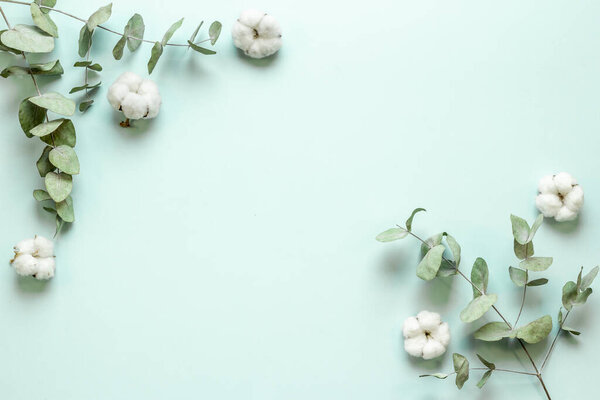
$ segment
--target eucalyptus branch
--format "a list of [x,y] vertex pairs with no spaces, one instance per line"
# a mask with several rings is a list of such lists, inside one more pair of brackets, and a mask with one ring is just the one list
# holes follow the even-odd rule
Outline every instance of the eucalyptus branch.
[[[495,368],[491,371],[507,372],[506,373],[518,374],[532,376],[536,376],[536,374],[534,373],[529,372],[512,370],[510,369]],[[489,371],[490,369],[489,368],[481,367],[476,367],[474,368],[468,368],[469,371]],[[443,375],[450,376],[454,375],[457,373],[455,370],[454,372],[450,372]],[[423,375],[419,375],[419,377],[427,377],[432,376],[429,374],[421,374]]]
[[[140,38],[130,35],[126,35],[123,33],[113,30],[102,25],[97,25],[96,27],[103,30],[117,35],[129,39],[137,40],[143,42],[153,44],[157,42],[151,40]],[[39,8],[48,10],[56,12],[74,19],[84,23],[89,21],[85,19],[59,9],[42,5],[39,6]],[[2,2],[20,5],[30,6],[31,3],[22,1],[14,0],[0,0]],[[190,43],[186,44],[167,43],[162,46],[185,47],[190,47]],[[207,38],[196,43],[205,43],[211,41],[211,38]]]
[[552,342],[543,360],[543,362],[540,368],[542,371],[545,366],[550,356],[553,351],[556,344],[557,340],[560,335],[562,331],[562,328],[571,311],[572,310],[568,310],[564,317],[559,325],[558,329]]

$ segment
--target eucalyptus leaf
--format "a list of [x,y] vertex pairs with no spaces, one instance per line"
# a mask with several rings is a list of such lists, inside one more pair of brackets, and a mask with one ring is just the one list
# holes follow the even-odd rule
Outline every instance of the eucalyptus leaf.
[[428,251],[424,258],[422,259],[417,268],[417,276],[424,280],[431,280],[435,278],[440,267],[442,260],[442,256],[446,248],[442,245],[437,245]]
[[48,200],[51,200],[51,198],[49,194],[44,190],[43,190],[38,189],[33,191],[33,196],[36,201],[40,202]]
[[73,66],[76,67],[87,67],[91,65],[92,63],[92,61],[76,61]]
[[546,315],[518,329],[516,337],[523,340],[528,343],[533,344],[537,343],[541,341],[546,338],[552,329],[552,318],[548,315]]
[[497,294],[485,294],[480,296],[476,297],[470,301],[466,308],[461,311],[460,316],[461,320],[466,323],[472,322],[482,317],[492,306],[497,300]]
[[61,115],[70,116],[74,114],[75,110],[75,103],[71,100],[66,98],[58,93],[54,92],[50,92],[37,96],[29,98],[30,102],[38,106]]
[[389,242],[401,239],[407,236],[408,232],[405,230],[401,228],[391,228],[377,235],[376,240],[382,242]]
[[64,225],[65,221],[57,215],[56,218],[56,228],[54,236],[55,238],[62,229]]
[[515,255],[519,260],[523,260],[534,255],[534,246],[532,242],[529,242],[523,245],[514,240],[513,246]]
[[163,51],[163,45],[159,42],[155,42],[155,43],[151,51],[151,56],[148,63],[147,68],[148,66],[148,73],[151,74],[155,67]]
[[443,236],[443,232],[438,234],[434,235],[429,238],[423,243],[421,245],[421,251],[423,257],[431,248],[432,248],[442,243]]
[[95,84],[87,84],[80,86],[75,87],[70,90],[68,94],[72,94],[83,90],[90,90],[98,88],[100,85],[101,87],[101,82],[99,82]]
[[559,312],[557,317],[558,325],[561,326],[562,326],[563,322],[563,316],[562,309],[559,309]]
[[55,60],[47,63],[35,64],[30,64],[29,67],[16,66],[8,67],[0,72],[0,76],[6,78],[9,76],[22,76],[31,74],[38,75],[62,75],[64,72],[63,68],[59,60]]
[[212,55],[216,54],[216,52],[212,50],[205,48],[195,44],[190,41],[188,41],[188,45],[195,51],[205,55]]
[[195,39],[198,33],[204,22],[205,21],[201,21],[199,25],[197,27],[193,32],[189,40],[189,42],[194,42]]
[[36,166],[41,177],[45,177],[48,173],[55,170],[55,167],[50,163],[49,158],[49,154],[52,149],[50,146],[46,146],[43,151],[40,157],[36,162]]
[[544,219],[544,218],[543,214],[539,214],[536,218],[536,219],[532,225],[527,241],[530,242],[532,241],[537,231],[542,224]]
[[29,101],[32,98],[27,98],[21,102],[19,106],[18,116],[21,127],[26,136],[31,138],[33,136],[30,132],[32,129],[42,123],[45,119],[47,113],[45,109],[34,104]]
[[65,145],[61,145],[56,147],[52,149],[49,155],[49,159],[52,164],[63,172],[70,175],[77,175],[80,171],[80,167],[78,158],[73,148]]
[[69,174],[61,173],[49,172],[45,177],[45,185],[47,191],[55,202],[60,202],[66,199],[70,194],[72,190],[72,178]]
[[581,281],[580,288],[581,290],[585,290],[590,287],[597,275],[599,270],[599,266],[596,266],[587,274],[583,277]]
[[406,221],[405,226],[408,231],[411,231],[412,227],[412,223],[414,218],[417,213],[422,212],[426,212],[426,209],[422,208],[417,208],[415,209],[414,209],[409,217]]
[[102,66],[100,64],[96,63],[93,64],[89,66],[88,67],[89,70],[92,70],[97,72],[102,71]]
[[53,132],[51,136],[48,135],[40,138],[41,140],[50,145],[55,146],[66,145],[70,147],[75,147],[76,143],[76,134],[74,126],[71,120],[67,119],[64,119],[61,125]]
[[31,3],[30,10],[33,21],[38,28],[50,35],[56,38],[58,37],[58,29],[56,25],[47,13],[43,13],[37,3]]
[[0,39],[5,46],[25,52],[34,53],[46,53],[51,52],[54,48],[54,38],[47,35],[37,27],[28,25],[16,25],[13,28],[3,32]]
[[57,212],[54,208],[46,206],[41,207],[47,212],[51,214],[52,214],[56,215],[57,213]]
[[143,39],[145,30],[145,26],[141,15],[136,13],[130,19],[125,27],[124,31],[124,35],[127,36],[127,46],[130,52],[134,52],[141,45],[142,41],[138,39]]
[[455,266],[458,268],[461,258],[461,248],[460,246],[453,236],[446,234],[446,241],[452,253]]
[[[42,12],[47,13],[51,11],[50,8],[52,8],[56,5],[57,1],[58,0],[36,0],[36,2],[38,5],[45,6],[42,8]],[[45,8],[46,7],[50,7],[48,8]]]
[[581,334],[581,332],[569,327],[565,326],[564,325],[561,329],[567,332],[577,336]]
[[70,223],[74,222],[74,214],[73,201],[71,196],[68,196],[65,200],[56,203],[56,210],[58,215],[66,222]]
[[448,376],[448,374],[440,373],[436,373],[432,374],[429,374],[419,375],[419,377],[434,377],[440,379],[446,379]]
[[87,27],[88,31],[92,32],[97,26],[102,24],[107,21],[110,17],[112,12],[112,3],[107,5],[100,8],[91,15],[88,19],[87,23]]
[[492,370],[496,368],[495,364],[488,361],[481,356],[482,355],[476,354],[480,361],[488,368]]
[[553,261],[553,257],[531,257],[527,259],[520,262],[520,268],[535,271],[543,271],[550,267]]
[[3,29],[5,30],[0,30],[0,51],[3,51],[10,52],[17,55],[21,55],[21,51],[16,49],[11,48],[2,43],[2,42],[1,38],[3,33],[7,31],[7,29]]
[[161,42],[162,46],[166,45],[173,35],[182,25],[184,18],[181,18],[181,19],[170,26],[170,27],[164,35],[162,40]]
[[89,99],[91,100],[86,100],[81,102],[79,105],[79,110],[80,112],[84,112],[93,104],[94,100],[93,100]]
[[64,119],[59,119],[47,122],[38,125],[32,129],[31,129],[30,133],[35,136],[42,137],[50,134],[54,132],[64,121]]
[[456,268],[447,266],[448,265],[441,265],[436,275],[438,277],[447,277],[455,275],[459,272]]
[[532,287],[536,286],[540,286],[544,285],[548,283],[548,279],[544,278],[540,278],[531,281],[527,283],[527,286]]
[[211,41],[211,45],[213,45],[214,46],[220,35],[222,29],[222,25],[219,21],[215,21],[210,25],[209,30],[209,36]]
[[563,286],[562,293],[562,304],[569,312],[572,308],[572,304],[578,294],[577,286],[575,282],[569,281]]
[[578,294],[573,301],[574,306],[575,305],[580,305],[585,304],[586,301],[589,296],[592,292],[592,288],[587,288],[587,289],[579,293]]
[[458,389],[462,389],[463,385],[468,380],[469,376],[469,362],[465,357],[457,353],[453,353],[453,362],[454,370],[456,373],[456,378],[455,382]]
[[86,24],[81,29],[78,44],[78,53],[80,57],[85,57],[92,44],[92,38],[93,32],[89,31]]
[[120,60],[122,58],[124,50],[125,45],[127,41],[127,38],[123,35],[118,41],[114,47],[112,52],[113,56],[116,60]]
[[[488,268],[487,264],[484,259],[478,257],[475,261],[471,271],[471,280],[476,287],[472,287],[473,293],[473,297],[475,298],[481,295],[481,292],[485,293],[487,290],[489,274]],[[479,290],[476,289],[479,288]]]
[[505,322],[491,322],[484,325],[475,332],[474,333],[474,338],[479,340],[486,341],[498,341],[505,337],[509,337],[513,336],[513,332]]
[[491,375],[493,371],[491,370],[489,370],[485,372],[480,380],[477,384],[477,387],[480,389],[484,386]]
[[529,225],[527,223],[524,219],[517,216],[511,214],[510,218],[511,220],[513,234],[514,238],[519,244],[523,244],[527,243],[529,237],[530,231]]
[[511,266],[510,268],[509,266],[509,274],[511,279],[516,286],[521,287],[525,286],[527,282],[527,272],[525,271]]

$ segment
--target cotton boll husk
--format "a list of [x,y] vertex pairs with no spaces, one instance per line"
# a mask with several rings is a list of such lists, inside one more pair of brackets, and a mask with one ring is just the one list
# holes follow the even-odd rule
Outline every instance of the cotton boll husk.
[[411,316],[411,317],[407,318],[404,323],[403,326],[403,334],[405,338],[410,338],[417,335],[422,334],[423,334],[423,330],[421,327],[417,318]]
[[559,222],[570,221],[574,220],[577,216],[577,212],[575,212],[567,207],[568,206],[562,206],[558,212],[555,217],[555,220]]
[[448,346],[450,339],[450,333],[449,326],[448,324],[444,322],[444,323],[440,324],[436,329],[431,331],[430,334],[435,340],[445,347]]
[[243,12],[238,19],[239,22],[249,27],[256,28],[261,21],[265,15],[265,13],[254,9],[250,9]]
[[35,274],[35,278],[39,280],[45,280],[49,279],[53,277],[55,272],[55,260],[52,256],[47,258],[42,258],[38,260],[37,268]]
[[139,87],[137,91],[138,94],[143,95],[158,95],[159,93],[158,87],[155,82],[145,79],[147,80],[143,80]]
[[538,191],[543,194],[556,194],[559,192],[558,191],[554,182],[554,176],[552,175],[547,175],[540,179],[539,183],[538,184]]
[[232,29],[232,34],[234,45],[238,48],[243,49],[247,49],[251,47],[254,41],[254,30],[247,26],[240,23],[235,23]]
[[107,98],[112,107],[116,110],[119,110],[121,106],[121,103],[124,99],[130,92],[129,87],[125,84],[120,82],[116,82],[110,86],[107,94]]
[[161,99],[160,95],[156,94],[147,94],[143,96],[145,101],[147,105],[147,115],[144,117],[149,119],[157,116],[159,112],[161,104]]
[[412,338],[404,339],[404,348],[406,352],[412,356],[419,357],[423,356],[423,348],[427,343],[427,339],[425,335],[419,335]]
[[580,185],[575,185],[572,189],[563,199],[564,205],[574,212],[578,212],[583,205],[584,201],[584,195],[583,190]]
[[577,183],[574,178],[569,174],[565,172],[562,172],[554,176],[554,182],[559,193],[565,195],[571,191],[573,185]]
[[42,258],[47,257],[52,257],[54,254],[54,245],[52,241],[41,236],[36,236],[34,240],[36,250],[35,255]]
[[277,38],[281,37],[281,27],[279,23],[275,18],[270,15],[265,15],[262,19],[258,25],[257,29],[259,36],[266,39]]
[[416,316],[422,329],[429,331],[435,330],[439,326],[441,322],[441,318],[439,314],[432,312],[426,311],[422,311]]
[[446,348],[436,340],[428,339],[425,345],[422,350],[422,357],[426,360],[435,358],[445,353]]
[[30,254],[21,254],[12,261],[12,265],[15,269],[16,273],[22,276],[28,276],[32,275],[36,272],[38,263],[38,259],[37,259]]
[[536,206],[541,213],[546,217],[554,217],[559,211],[563,206],[562,202],[558,196],[554,194],[541,194],[536,197]]
[[143,97],[136,93],[130,92],[121,103],[121,108],[123,113],[127,118],[134,119],[139,119],[143,117],[147,113],[148,107],[146,100]]
[[117,80],[117,82],[125,84],[129,89],[129,91],[134,92],[136,92],[139,88],[143,80],[140,76],[132,72],[124,72]]
[[14,246],[14,251],[17,253],[33,254],[35,251],[35,244],[34,239],[26,239],[21,241]]

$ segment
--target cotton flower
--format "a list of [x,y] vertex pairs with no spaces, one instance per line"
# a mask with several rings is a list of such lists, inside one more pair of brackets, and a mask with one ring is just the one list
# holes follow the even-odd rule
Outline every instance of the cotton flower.
[[247,10],[242,13],[232,28],[232,34],[234,45],[243,51],[247,55],[253,58],[262,58],[267,57],[277,52],[282,47],[282,34],[280,25],[275,18],[263,12],[255,10]]
[[438,357],[445,353],[450,340],[450,332],[448,324],[441,321],[440,315],[436,313],[427,311],[422,311],[415,317],[412,316],[406,319],[403,326],[404,344],[405,351],[409,354],[416,357],[421,357],[426,360]]
[[125,72],[110,86],[107,96],[109,102],[115,110],[122,111],[127,119],[124,123],[121,123],[122,126],[129,126],[129,119],[153,118],[157,116],[161,105],[161,98],[156,84],[152,80],[144,79],[132,72]]
[[549,175],[545,176],[539,181],[538,188],[539,193],[536,199],[536,205],[539,211],[546,217],[554,217],[557,222],[570,221],[576,218],[584,202],[584,193],[581,187],[571,175],[565,172],[562,172],[556,175]]
[[21,241],[14,246],[15,256],[11,263],[18,275],[25,276],[32,276],[40,280],[46,280],[54,277],[55,269],[54,246],[52,241],[41,236],[36,236],[32,239],[26,239]]

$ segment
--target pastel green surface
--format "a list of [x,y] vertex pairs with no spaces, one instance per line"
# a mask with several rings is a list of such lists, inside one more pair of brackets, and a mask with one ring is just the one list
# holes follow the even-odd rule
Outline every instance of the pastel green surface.
[[[111,59],[117,35],[96,31],[91,58],[105,67],[99,76],[104,83],[88,113],[75,115],[81,173],[74,179],[75,224],[62,234],[57,246],[57,276],[47,284],[17,277],[8,264],[15,242],[35,234],[52,236],[53,222],[31,197],[33,189],[44,187],[34,165],[44,145],[23,135],[16,116],[20,99],[35,94],[27,76],[0,81],[1,161],[0,253],[7,263],[0,270],[0,398],[10,400],[175,399],[544,399],[535,378],[494,373],[483,390],[476,389],[477,372],[459,393],[451,380],[417,379],[418,374],[452,371],[452,352],[461,352],[477,367],[476,351],[500,367],[528,370],[530,366],[516,345],[505,342],[486,344],[469,338],[482,323],[463,324],[458,316],[473,294],[461,280],[423,282],[414,275],[420,246],[409,238],[382,245],[373,237],[405,219],[415,206],[429,209],[415,217],[414,230],[423,235],[449,230],[462,246],[463,267],[467,272],[478,255],[486,259],[490,269],[490,291],[499,295],[497,306],[515,320],[521,292],[509,280],[508,265],[517,265],[512,250],[510,212],[533,221],[537,180],[545,174],[567,170],[583,185],[587,201],[579,222],[571,224],[544,223],[536,236],[536,254],[554,256],[555,264],[541,275],[551,280],[547,286],[532,288],[522,319],[525,323],[547,313],[556,318],[562,284],[599,262],[599,196],[600,4],[596,1],[417,1],[377,0],[366,3],[279,0],[199,2],[190,0],[116,1],[108,26],[120,31],[136,11],[144,16],[147,38],[158,41],[171,24],[185,15],[185,23],[171,40],[184,43],[200,20],[221,20],[224,25],[216,56],[202,56],[186,49],[167,48],[152,75],[160,87],[164,104],[157,119],[126,130],[117,126],[121,118],[105,100],[107,86],[128,69],[145,76],[151,45],[144,43],[133,56],[126,50],[121,62]],[[544,374],[554,399],[595,396],[600,328],[597,293],[583,307],[575,310],[567,325],[583,332],[580,337],[562,338]],[[262,61],[247,60],[232,45],[229,30],[241,11],[249,7],[262,8],[281,20],[285,43],[278,56]],[[439,312],[450,325],[453,339],[442,359],[426,362],[409,357],[402,349],[401,323],[424,308]],[[58,54],[66,73],[60,79],[40,77],[43,90],[64,93],[83,82],[83,69],[73,68],[81,23],[53,13],[60,35],[53,54],[38,58],[43,62]],[[105,3],[59,0],[58,7],[85,18]],[[13,24],[30,23],[29,7],[0,3]],[[535,359],[540,360],[549,342],[530,346]],[[1,68],[20,61],[14,56],[0,55]]]

